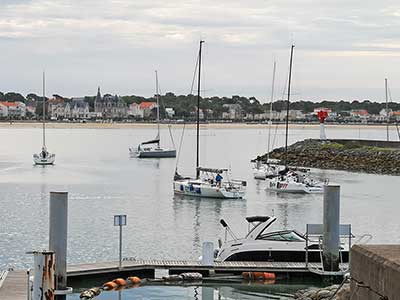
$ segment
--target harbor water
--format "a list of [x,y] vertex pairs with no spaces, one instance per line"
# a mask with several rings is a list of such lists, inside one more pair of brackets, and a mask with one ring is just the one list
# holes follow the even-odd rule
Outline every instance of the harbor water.
[[[69,191],[68,263],[76,263],[117,260],[119,231],[113,224],[113,214],[127,214],[127,225],[123,229],[123,256],[138,259],[198,259],[203,241],[212,241],[217,247],[217,239],[224,236],[219,221],[223,217],[239,237],[247,232],[246,215],[274,215],[278,218],[274,228],[294,228],[304,233],[306,223],[322,223],[322,195],[279,195],[265,191],[266,182],[253,180],[250,160],[266,152],[267,140],[267,130],[265,126],[249,125],[231,128],[224,126],[202,125],[201,136],[201,166],[230,168],[232,178],[248,181],[246,199],[232,200],[189,198],[173,196],[172,181],[177,159],[138,159],[129,157],[128,148],[155,136],[155,127],[149,126],[121,129],[51,128],[47,130],[47,150],[56,154],[56,162],[54,166],[43,167],[33,166],[32,154],[39,151],[41,146],[41,128],[4,126],[0,130],[0,203],[1,207],[0,230],[0,269],[30,267],[33,258],[25,253],[32,250],[45,249],[48,245],[48,208],[50,191]],[[396,190],[400,183],[399,177],[326,170],[313,170],[315,175],[341,185],[341,223],[351,223],[354,234],[371,233],[375,243],[392,243],[400,239],[400,221],[396,223],[400,204],[396,196]],[[386,139],[385,127],[328,127],[326,135],[330,138]],[[195,175],[195,128],[187,127],[178,164],[178,171],[184,175]],[[290,129],[289,143],[308,138],[319,138],[319,128],[315,126],[297,126]],[[284,146],[284,128],[278,128],[274,146]],[[168,129],[163,128],[161,132],[162,145],[171,146]],[[173,128],[173,134],[178,148],[182,126]],[[193,289],[177,288],[172,293],[192,293]],[[391,136],[393,140],[397,139],[397,134],[393,129]]]

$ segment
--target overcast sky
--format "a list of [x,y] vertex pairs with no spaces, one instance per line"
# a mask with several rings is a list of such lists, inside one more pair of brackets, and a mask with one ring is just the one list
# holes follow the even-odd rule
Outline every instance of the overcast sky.
[[384,100],[384,78],[388,77],[393,100],[400,99],[400,56],[400,1],[340,0],[332,1],[290,0],[191,1],[161,0],[0,0],[0,92],[16,91],[25,95],[29,92],[41,93],[41,72],[45,68],[47,79],[47,95],[56,93],[66,96],[94,95],[99,85],[103,92],[124,95],[134,94],[148,96],[154,94],[154,70],[158,69],[161,92],[171,91],[177,94],[188,94],[200,39],[204,39],[204,96],[229,96],[233,95],[254,96],[265,103],[270,96],[273,60],[277,61],[276,97],[281,98],[287,78],[290,44],[295,43],[293,83],[293,99],[320,100],[359,99]]

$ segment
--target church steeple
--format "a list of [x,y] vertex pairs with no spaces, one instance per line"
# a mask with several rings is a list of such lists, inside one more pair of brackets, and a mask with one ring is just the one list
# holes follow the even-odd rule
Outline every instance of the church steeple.
[[96,101],[101,101],[101,97],[100,88],[99,86],[98,89],[95,101],[98,102]]

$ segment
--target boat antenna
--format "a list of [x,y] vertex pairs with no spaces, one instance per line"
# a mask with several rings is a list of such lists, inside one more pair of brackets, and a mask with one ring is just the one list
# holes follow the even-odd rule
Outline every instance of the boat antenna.
[[288,147],[288,130],[289,112],[290,102],[291,82],[292,68],[293,56],[293,52],[295,45],[292,44],[291,48],[290,61],[289,69],[288,88],[287,105],[286,110],[287,108],[286,117],[286,123],[285,142],[285,166],[287,169],[288,153],[287,151]]
[[271,91],[270,110],[269,126],[268,133],[268,141],[267,164],[268,162],[271,149],[270,144],[271,146],[271,135],[272,119],[273,107],[274,91],[275,81],[276,65],[276,61],[274,61],[273,68],[272,88]]
[[45,101],[45,71],[43,71],[43,76],[42,81],[43,87],[43,121],[43,146],[44,150],[46,148],[45,137],[45,110],[46,106]]
[[198,84],[197,103],[197,129],[196,133],[197,137],[196,150],[196,178],[197,180],[200,176],[199,163],[199,131],[200,111],[200,92],[201,84],[200,86],[201,80],[201,62],[202,44],[205,42],[202,40],[200,40],[199,51],[198,71]]
[[157,141],[158,149],[160,146],[160,121],[159,104],[159,95],[158,78],[158,74],[156,69],[155,71],[156,87],[156,91],[157,109],[157,137],[158,143]]
[[389,141],[389,116],[388,99],[388,89],[387,78],[385,78],[385,90],[386,106],[386,129],[387,137],[387,141]]

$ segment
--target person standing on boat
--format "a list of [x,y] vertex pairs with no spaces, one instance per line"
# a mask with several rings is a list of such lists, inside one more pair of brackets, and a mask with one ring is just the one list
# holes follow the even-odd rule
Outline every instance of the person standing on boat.
[[215,176],[217,177],[215,178],[217,186],[221,186],[221,182],[223,178],[219,173]]

